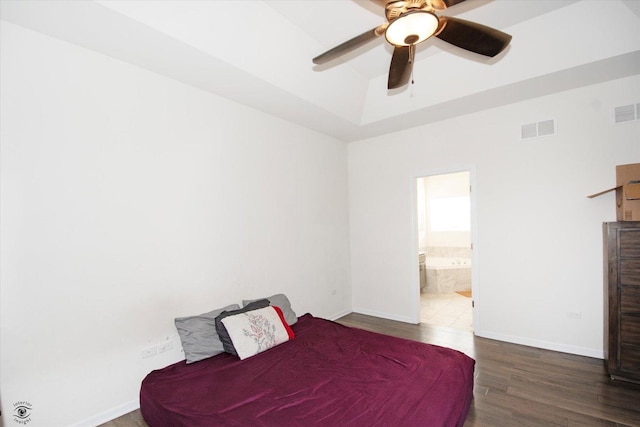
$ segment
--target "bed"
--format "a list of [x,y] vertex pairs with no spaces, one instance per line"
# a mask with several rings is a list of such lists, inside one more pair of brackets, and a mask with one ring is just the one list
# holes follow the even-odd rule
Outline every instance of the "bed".
[[149,373],[142,382],[140,397],[141,414],[150,427],[188,426],[306,426],[311,425],[334,426],[462,426],[468,414],[473,394],[474,360],[455,350],[347,327],[306,313],[291,326],[295,338],[243,360],[232,354],[224,353],[189,364],[183,361]]

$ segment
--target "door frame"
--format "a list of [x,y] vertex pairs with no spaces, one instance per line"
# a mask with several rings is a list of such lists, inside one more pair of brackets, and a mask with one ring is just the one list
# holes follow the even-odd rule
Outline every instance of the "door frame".
[[471,208],[470,217],[470,230],[472,266],[471,279],[472,297],[473,311],[472,315],[473,321],[473,330],[475,335],[480,335],[481,327],[481,290],[480,286],[478,262],[480,247],[478,241],[477,198],[478,190],[475,165],[447,169],[429,170],[412,177],[410,187],[412,196],[411,197],[411,263],[413,271],[414,304],[413,302],[415,324],[420,323],[421,311],[420,291],[419,262],[417,254],[419,253],[418,222],[417,189],[417,180],[425,177],[450,174],[464,172],[469,172],[469,181],[471,189],[470,194],[470,204]]

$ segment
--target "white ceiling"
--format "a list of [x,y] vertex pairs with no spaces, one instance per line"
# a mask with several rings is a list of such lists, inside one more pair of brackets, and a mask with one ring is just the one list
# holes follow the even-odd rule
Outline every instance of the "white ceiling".
[[451,46],[434,37],[419,46],[414,67],[414,84],[391,92],[386,89],[387,74],[392,50],[381,37],[338,60],[322,66],[312,65],[311,58],[383,22],[383,9],[371,0],[169,1],[51,0],[0,0],[0,19],[88,48],[253,107],[345,141],[353,141],[573,88],[640,73],[640,0],[469,0],[441,12],[499,29],[513,36],[512,45],[496,58],[488,59]]

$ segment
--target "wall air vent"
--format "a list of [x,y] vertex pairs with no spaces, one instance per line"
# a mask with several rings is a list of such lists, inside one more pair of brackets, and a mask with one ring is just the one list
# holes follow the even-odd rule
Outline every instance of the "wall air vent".
[[551,135],[555,133],[555,121],[553,120],[540,121],[542,122],[526,124],[521,126],[521,139],[525,139]]
[[615,124],[625,123],[634,121],[640,119],[640,104],[628,104],[630,105],[619,106],[614,108],[613,120]]
[[534,123],[530,124],[522,125],[521,130],[521,138],[523,139],[532,138],[537,136],[537,123]]
[[540,136],[551,135],[555,133],[555,129],[554,120],[547,120],[538,123],[538,136]]

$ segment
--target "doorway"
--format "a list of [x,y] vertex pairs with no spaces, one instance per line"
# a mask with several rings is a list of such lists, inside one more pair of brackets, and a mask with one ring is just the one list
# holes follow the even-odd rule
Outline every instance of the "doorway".
[[469,170],[417,178],[417,190],[418,248],[420,287],[420,322],[462,330],[473,331],[472,265],[471,208],[471,187]]

